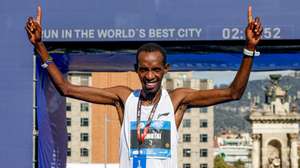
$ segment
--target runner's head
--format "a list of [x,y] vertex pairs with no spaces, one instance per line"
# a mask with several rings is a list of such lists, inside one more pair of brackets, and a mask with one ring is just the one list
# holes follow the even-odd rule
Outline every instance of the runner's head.
[[136,62],[135,66],[136,72],[137,72],[141,82],[143,91],[147,94],[156,94],[160,89],[162,80],[165,73],[167,73],[169,65],[166,62],[166,51],[160,46],[156,44],[152,43],[148,43],[143,45],[138,49],[136,56]]

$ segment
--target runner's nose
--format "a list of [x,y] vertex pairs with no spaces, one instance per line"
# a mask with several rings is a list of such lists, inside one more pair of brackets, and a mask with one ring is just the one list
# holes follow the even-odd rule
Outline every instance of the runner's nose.
[[153,74],[154,73],[150,71],[146,73],[146,78],[148,81],[152,81],[155,77],[155,75]]

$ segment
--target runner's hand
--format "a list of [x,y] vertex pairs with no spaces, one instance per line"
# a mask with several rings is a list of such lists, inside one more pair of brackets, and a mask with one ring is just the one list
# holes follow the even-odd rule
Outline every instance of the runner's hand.
[[252,8],[250,5],[248,8],[248,24],[245,31],[247,44],[249,50],[255,50],[256,45],[257,45],[261,38],[261,35],[263,31],[263,29],[260,18],[258,17],[257,16],[254,20],[252,14]]
[[28,38],[33,45],[35,45],[41,42],[42,33],[41,20],[42,15],[42,11],[40,6],[38,6],[37,9],[37,14],[36,18],[30,17],[28,19],[26,23],[25,27],[28,37]]

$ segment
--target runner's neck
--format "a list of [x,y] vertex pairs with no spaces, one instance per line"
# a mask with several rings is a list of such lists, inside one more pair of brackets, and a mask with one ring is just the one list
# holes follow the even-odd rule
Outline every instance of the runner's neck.
[[141,95],[143,96],[141,96],[142,100],[142,105],[145,106],[151,106],[157,103],[158,103],[158,102],[160,99],[161,93],[161,89],[154,94],[148,94],[150,93],[146,94],[142,89]]

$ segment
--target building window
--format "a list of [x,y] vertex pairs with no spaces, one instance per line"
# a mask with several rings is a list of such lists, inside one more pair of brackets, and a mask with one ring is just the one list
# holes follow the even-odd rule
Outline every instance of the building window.
[[81,133],[80,136],[81,141],[88,141],[89,140],[88,133]]
[[190,88],[191,86],[191,80],[184,80],[183,83],[183,87],[186,88]]
[[199,108],[200,113],[207,113],[208,112],[208,108],[206,107],[202,107],[204,108]]
[[67,156],[71,156],[71,148],[67,148]]
[[208,164],[204,163],[205,164],[200,164],[200,168],[208,168]]
[[67,126],[71,126],[71,118],[66,118],[66,124]]
[[184,119],[183,122],[183,128],[190,128],[191,126],[191,120],[189,119]]
[[89,122],[88,118],[81,118],[81,122],[80,126],[89,126]]
[[191,168],[191,164],[189,163],[184,163],[183,166],[183,168]]
[[71,105],[70,101],[69,103],[68,101],[66,104],[66,111],[69,112],[72,110]]
[[81,112],[85,112],[89,111],[89,103],[80,103],[80,110]]
[[193,110],[190,108],[188,109],[184,112],[189,113]]
[[191,149],[185,149],[187,148],[183,149],[183,157],[190,157],[191,155]]
[[87,75],[80,75],[80,84],[83,86],[88,86],[89,84],[89,76]]
[[208,134],[200,134],[200,142],[208,142]]
[[166,86],[167,90],[173,90],[174,88],[174,83],[173,79],[166,79]]
[[191,134],[183,134],[183,142],[191,142]]
[[68,141],[71,141],[71,133],[68,133]]
[[207,157],[208,155],[208,150],[206,149],[200,149],[200,157]]
[[72,81],[72,77],[70,73],[69,75],[68,73],[67,80],[71,82]]
[[86,157],[89,156],[89,152],[87,148],[80,148],[80,156]]
[[208,123],[207,119],[201,119],[200,122],[200,128],[207,128],[208,127]]

